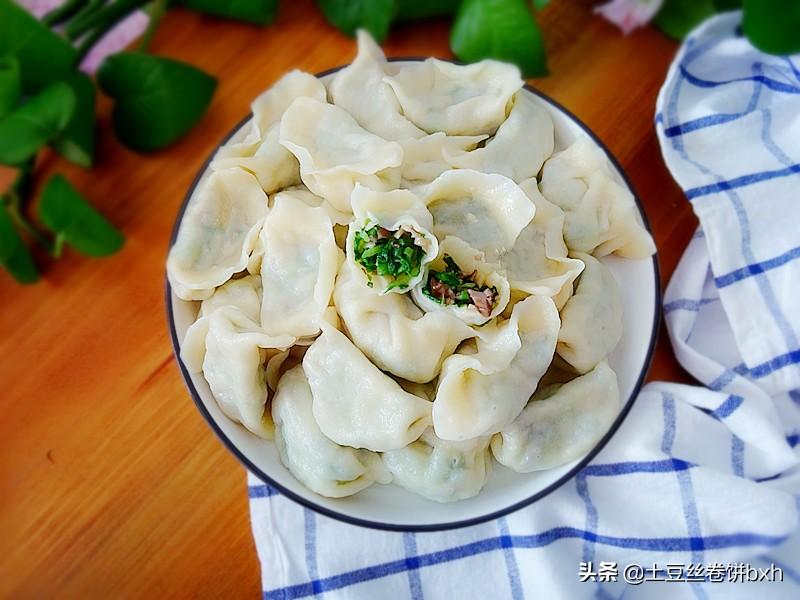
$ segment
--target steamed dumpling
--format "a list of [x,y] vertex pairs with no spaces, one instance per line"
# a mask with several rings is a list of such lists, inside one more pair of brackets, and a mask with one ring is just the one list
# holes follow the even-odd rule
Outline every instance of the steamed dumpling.
[[322,333],[309,348],[303,360],[303,367],[313,394],[313,414],[322,432],[333,441],[339,444],[381,452],[400,448],[417,439],[430,423],[431,402],[406,392],[393,380],[378,369],[364,355],[343,333],[328,325],[323,325]]
[[533,218],[535,210],[533,203],[513,181],[503,176],[464,169],[445,172],[427,187],[423,198],[434,218],[434,233],[440,240],[450,235],[462,239],[475,249],[483,252],[488,262],[495,264],[501,255],[512,248],[519,234]]
[[195,322],[187,332],[181,348],[181,358],[191,372],[202,372],[220,408],[230,419],[243,425],[254,434],[267,439],[272,439],[272,423],[269,412],[266,408],[268,389],[266,381],[265,366],[268,359],[293,345],[296,339],[287,335],[271,336],[264,333],[258,325],[235,307],[223,306]]
[[337,278],[333,296],[336,307],[354,343],[377,367],[394,375],[413,382],[424,383],[433,380],[439,372],[443,360],[454,352],[460,342],[475,335],[474,331],[457,317],[443,312],[423,313],[407,295],[390,294],[381,295],[364,288],[354,265],[345,262]]
[[173,290],[180,299],[187,300],[201,300],[209,297],[215,288],[246,268],[268,210],[267,197],[252,174],[237,168],[212,172],[202,183],[186,209],[175,243],[170,251],[167,263],[168,277]]
[[342,259],[341,252],[336,245],[331,220],[326,210],[321,207],[312,207],[291,195],[285,195],[277,199],[265,222],[260,236],[264,250],[261,267],[261,274],[264,289],[261,313],[261,323],[266,332],[274,335],[287,334],[297,337],[316,335],[319,331],[332,294],[335,277]]
[[452,167],[478,170],[487,173],[499,173],[519,183],[538,174],[544,162],[554,151],[554,133],[553,122],[541,101],[532,97],[526,92],[517,92],[514,97],[513,106],[507,119],[502,123],[493,137],[481,148],[465,152],[454,151],[449,148],[444,149],[444,157]]
[[426,184],[431,182],[444,172],[451,168],[447,161],[447,157],[451,155],[458,155],[474,149],[480,142],[486,139],[487,135],[473,136],[449,136],[442,132],[437,132],[421,138],[414,138],[400,141],[404,154],[401,175],[405,186]]
[[292,103],[282,117],[280,131],[280,143],[299,159],[301,180],[313,193],[324,198],[340,211],[351,212],[350,195],[357,182],[379,191],[386,191],[397,188],[400,182],[400,169],[404,152],[399,144],[382,139],[361,127],[350,114],[341,108],[312,98],[302,97]]
[[639,222],[636,204],[630,191],[612,179],[606,155],[588,139],[581,138],[566,149],[553,155],[544,165],[541,180],[541,191],[546,198],[565,210],[564,238],[570,251],[589,253],[599,257],[612,253],[628,258],[646,258],[655,253],[655,246],[649,233]]
[[[536,207],[533,219],[520,233],[512,249],[501,256],[501,265],[505,270],[511,289],[532,294],[558,298],[560,294],[569,292],[573,281],[582,272],[584,265],[580,260],[568,257],[562,234],[564,214],[560,208],[546,200],[539,192],[535,177],[520,184],[521,189],[525,192]],[[560,309],[561,305],[557,300],[556,304]]]
[[282,462],[299,481],[313,491],[324,496],[337,498],[352,495],[375,483],[390,483],[391,476],[382,463],[379,455],[371,452],[337,445],[325,436],[319,429],[312,413],[312,394],[302,367],[298,365],[283,374],[272,402],[272,415],[275,425],[275,441]]
[[199,314],[200,318],[208,316],[220,308],[230,306],[237,308],[249,319],[259,324],[262,298],[262,285],[260,276],[250,275],[236,279],[232,279],[216,289],[210,297],[202,301]]
[[396,95],[392,89],[383,79],[392,66],[386,59],[380,48],[369,34],[363,30],[358,30],[356,34],[358,46],[358,53],[354,61],[335,75],[329,87],[332,102],[347,111],[366,130],[386,140],[397,141],[422,137],[426,134],[403,116]]
[[298,97],[307,96],[324,102],[326,95],[325,88],[315,76],[294,69],[285,75],[269,89],[254,100],[251,106],[253,116],[248,134],[241,142],[226,144],[220,148],[210,166],[214,170],[239,167],[253,173],[265,191],[270,193],[300,182],[299,164],[296,158],[279,143],[279,127],[281,117],[290,104]]
[[347,261],[354,265],[362,280],[363,285],[381,294],[392,293],[406,293],[423,278],[425,265],[429,263],[436,257],[438,250],[438,241],[431,231],[433,227],[433,218],[423,202],[410,191],[400,189],[387,192],[378,192],[357,184],[350,198],[355,218],[350,225],[346,242]]
[[436,434],[442,439],[460,441],[496,433],[511,423],[524,407],[552,360],[560,323],[558,313],[552,300],[544,297],[531,296],[515,305],[510,319],[483,333],[477,340],[476,350],[469,354],[458,353],[451,356],[443,364],[433,408],[433,421]]
[[616,374],[603,360],[592,371],[567,383],[550,385],[537,392],[514,422],[492,438],[491,448],[495,458],[502,464],[518,472],[524,473],[557,467],[583,456],[606,434],[618,413],[620,401]]
[[420,128],[429,133],[442,131],[450,135],[471,135],[492,134],[506,118],[508,106],[513,95],[523,84],[519,70],[516,66],[492,60],[487,60],[467,65],[458,65],[432,58],[401,67],[396,74],[385,78],[396,94],[406,117]]
[[463,442],[448,442],[437,437],[431,428],[425,431],[420,439],[403,448],[382,454],[384,464],[392,474],[397,485],[431,500],[439,502],[451,502],[472,497],[478,494],[484,485],[491,471],[491,457],[488,449],[490,441],[489,437]]
[[622,335],[622,299],[618,284],[609,270],[601,262],[589,255],[577,253],[573,256],[585,263],[585,267],[577,282],[574,295],[569,299],[561,312],[562,325],[558,336],[557,353],[579,373],[585,373],[594,367],[616,347]]

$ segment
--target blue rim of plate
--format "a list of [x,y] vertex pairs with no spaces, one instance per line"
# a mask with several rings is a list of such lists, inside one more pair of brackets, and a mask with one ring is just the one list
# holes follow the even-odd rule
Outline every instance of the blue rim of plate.
[[[374,529],[394,531],[433,532],[468,527],[499,518],[526,507],[545,497],[572,479],[602,450],[624,421],[640,391],[651,366],[657,341],[662,313],[660,271],[657,251],[652,257],[654,276],[654,310],[650,340],[643,366],[631,393],[608,431],[584,457],[569,471],[553,483],[527,498],[497,511],[468,519],[443,523],[414,525],[386,523],[353,517],[319,505],[279,484],[248,459],[222,430],[208,411],[192,381],[190,374],[180,358],[180,346],[175,325],[171,287],[165,271],[165,299],[168,325],[174,355],[184,381],[197,408],[210,427],[228,450],[253,474],[265,483],[299,504],[323,515],[352,525]],[[523,87],[567,116],[587,134],[605,153],[633,195],[644,226],[652,236],[652,231],[642,203],[632,184],[616,158],[596,135],[578,118],[559,103],[526,83]],[[219,148],[230,140],[250,119],[252,115],[247,115],[236,125],[212,151],[199,170],[187,192],[177,215],[171,236],[168,252],[174,245],[183,216],[196,187]],[[391,57],[389,62],[400,62],[423,61],[425,57]],[[314,75],[320,79],[336,72],[348,65],[342,65]]]

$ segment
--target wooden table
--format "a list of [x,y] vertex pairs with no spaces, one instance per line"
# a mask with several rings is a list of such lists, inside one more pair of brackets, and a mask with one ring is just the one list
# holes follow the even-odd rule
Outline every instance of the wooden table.
[[[256,597],[259,592],[259,571],[249,524],[244,470],[213,435],[187,394],[174,361],[167,333],[163,295],[164,262],[173,218],[196,171],[223,135],[247,113],[250,100],[292,67],[315,73],[350,61],[355,43],[328,26],[308,1],[284,2],[277,23],[265,29],[225,22],[177,10],[171,12],[158,32],[152,51],[196,64],[219,77],[220,85],[207,116],[188,136],[167,150],[143,157],[122,148],[109,132],[109,105],[102,101],[97,167],[86,172],[50,155],[43,160],[39,179],[60,169],[126,234],[126,247],[116,256],[102,260],[87,259],[69,251],[64,259],[46,266],[41,284],[22,288],[0,271],[0,412],[0,597]],[[691,209],[663,165],[653,128],[655,97],[677,45],[654,30],[641,30],[627,38],[591,13],[591,3],[557,0],[539,16],[548,45],[551,75],[533,83],[570,109],[602,138],[624,166],[645,203],[659,249],[662,281],[666,283],[696,225]],[[449,56],[447,21],[396,26],[385,45],[387,55]],[[650,378],[689,381],[675,360],[663,331]]]

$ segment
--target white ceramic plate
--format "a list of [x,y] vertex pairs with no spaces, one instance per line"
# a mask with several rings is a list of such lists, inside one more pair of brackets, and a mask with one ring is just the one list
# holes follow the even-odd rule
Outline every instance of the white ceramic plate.
[[[251,472],[292,499],[323,514],[354,524],[382,529],[428,531],[468,526],[498,517],[535,502],[572,478],[599,451],[618,428],[631,406],[642,384],[652,358],[660,315],[660,292],[657,257],[634,261],[612,257],[602,259],[616,277],[622,291],[624,310],[622,340],[608,360],[617,374],[622,401],[620,413],[608,432],[584,458],[554,469],[526,474],[518,474],[496,463],[485,487],[476,497],[452,503],[442,504],[425,499],[394,485],[374,485],[349,498],[333,499],[317,495],[298,482],[281,463],[274,443],[260,439],[226,417],[218,407],[202,374],[189,373],[179,358],[180,347],[186,331],[196,317],[200,304],[179,300],[166,283],[166,299],[169,325],[174,349],[184,378],[197,407],[223,442]],[[607,153],[619,182],[631,188],[617,162],[597,138],[577,119],[562,107],[542,94],[526,87],[526,91],[540,100],[550,113],[555,126],[556,150],[562,149],[579,137],[588,137]],[[207,172],[209,158],[190,189],[176,219],[171,244],[173,243],[186,207]],[[237,126],[223,143],[244,137],[249,117]],[[643,222],[649,227],[638,197],[637,201]],[[338,69],[319,75],[324,82]]]

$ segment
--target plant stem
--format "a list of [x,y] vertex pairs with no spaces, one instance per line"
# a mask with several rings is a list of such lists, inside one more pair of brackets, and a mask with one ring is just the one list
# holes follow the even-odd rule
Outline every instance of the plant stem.
[[143,5],[147,4],[148,0],[116,0],[110,4],[99,9],[95,12],[88,15],[84,19],[76,20],[69,24],[66,31],[67,35],[71,40],[75,40],[88,33],[94,29],[93,35],[98,29],[103,29],[106,31],[118,22]]
[[148,7],[149,20],[147,28],[143,34],[138,46],[138,50],[143,52],[147,50],[161,21],[165,15],[167,10],[168,0],[154,0]]
[[77,48],[76,65],[80,63],[94,46],[117,24],[143,5],[147,3],[147,0],[119,0],[116,2],[106,7],[94,15],[92,21],[93,29],[86,35],[81,40]]
[[42,20],[44,24],[51,27],[59,24],[68,19],[76,13],[83,9],[88,0],[66,0],[64,3],[45,14]]
[[65,32],[69,38],[69,31],[78,25],[82,21],[86,20],[91,15],[95,13],[108,3],[108,0],[88,0],[88,2],[72,19],[65,28]]
[[57,258],[56,249],[51,241],[44,236],[31,222],[26,219],[21,207],[21,197],[13,185],[12,188],[6,194],[4,198],[10,216],[12,220],[18,228],[23,230],[38,243],[52,256]]

